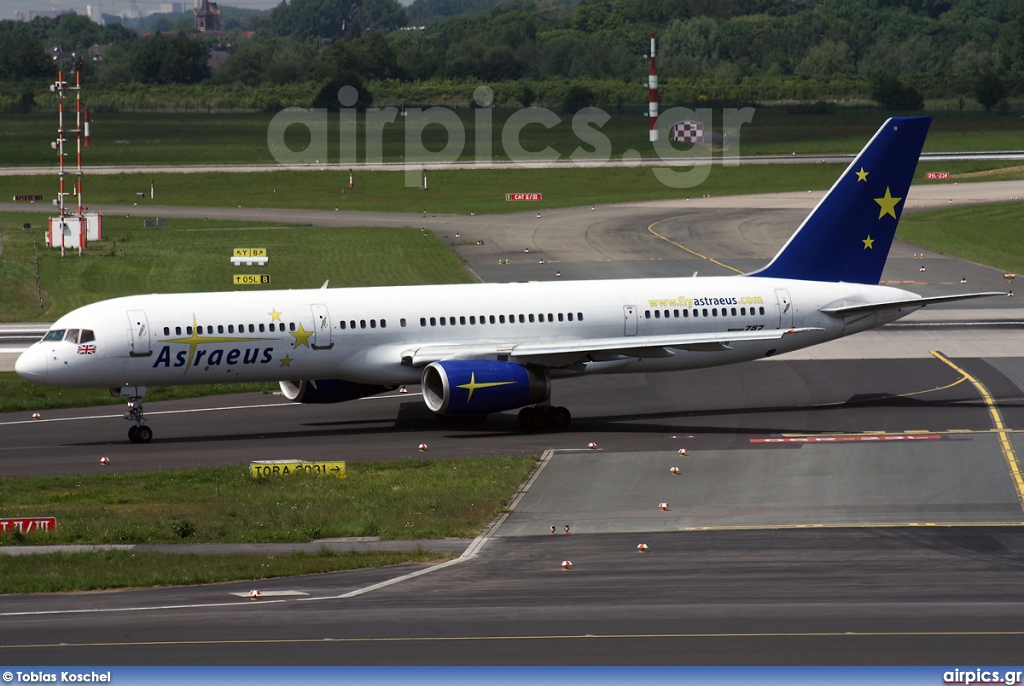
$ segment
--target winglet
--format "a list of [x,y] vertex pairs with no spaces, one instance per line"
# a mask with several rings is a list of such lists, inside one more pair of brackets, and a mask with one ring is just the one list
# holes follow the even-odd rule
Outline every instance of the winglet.
[[879,283],[930,124],[931,117],[899,117],[885,122],[771,262],[749,276],[871,284]]

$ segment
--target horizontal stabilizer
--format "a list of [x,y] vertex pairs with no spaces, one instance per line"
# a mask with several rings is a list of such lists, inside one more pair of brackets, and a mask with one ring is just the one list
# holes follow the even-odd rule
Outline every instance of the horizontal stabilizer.
[[857,303],[826,307],[818,311],[822,313],[839,317],[860,314],[897,309],[903,307],[912,307],[917,308],[932,304],[951,302],[983,297],[998,296],[1005,296],[1004,292],[984,292],[979,293],[924,297],[912,299],[890,301],[871,303]]

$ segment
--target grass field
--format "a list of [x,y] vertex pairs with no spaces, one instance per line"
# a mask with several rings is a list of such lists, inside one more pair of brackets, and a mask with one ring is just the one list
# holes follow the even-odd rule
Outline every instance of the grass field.
[[[472,460],[414,460],[380,463],[348,463],[348,479],[301,475],[253,480],[246,465],[176,471],[0,479],[0,502],[4,503],[4,517],[53,516],[57,521],[57,532],[0,537],[2,544],[108,544],[254,542],[304,542],[325,537],[378,536],[384,539],[433,539],[474,536],[492,519],[529,472],[536,460],[532,457],[507,457]],[[345,459],[343,447],[336,454],[316,456],[320,459]]]
[[897,236],[903,240],[938,252],[994,267],[1007,272],[1024,273],[1024,207],[1020,201],[990,205],[970,206],[915,213],[904,217],[900,223]]
[[[274,162],[267,143],[272,113],[232,114],[96,113],[92,118],[92,147],[85,150],[85,162],[90,165],[135,164],[245,164]],[[873,108],[835,108],[832,114],[792,112],[784,108],[757,107],[750,123],[742,126],[739,145],[742,155],[855,153],[889,114]],[[1006,150],[1022,148],[1017,117],[969,113],[936,112],[925,151]],[[56,134],[56,114],[4,115],[4,126],[0,134],[0,159],[3,165],[55,165],[56,157],[49,144]],[[625,150],[636,150],[643,158],[657,155],[648,141],[647,118],[636,111],[623,112],[609,109],[610,119],[599,131],[609,143],[612,157],[619,160]],[[536,152],[550,146],[565,158],[579,147],[590,147],[573,130],[571,116],[558,112],[559,123],[549,128],[536,123],[525,127],[519,140],[525,149]],[[382,161],[402,161],[408,153],[405,141],[405,119],[397,115],[394,123],[382,127],[381,154]],[[326,115],[315,127],[317,135],[326,135],[326,157],[320,161],[341,161],[338,117]],[[511,110],[488,110],[491,116],[491,159],[509,159],[501,137]],[[476,159],[476,111],[454,109],[466,133],[462,159]],[[440,150],[447,144],[448,133],[436,123],[425,128],[421,141],[428,150]],[[291,150],[304,150],[311,140],[310,130],[297,124],[286,129],[285,140]],[[357,135],[360,161],[365,159],[366,127],[361,123]],[[721,131],[724,112],[720,108],[713,113],[713,129]],[[594,140],[596,133],[589,133],[585,140]]]
[[[114,216],[103,217],[106,240],[91,243],[81,259],[75,253],[61,259],[59,251],[43,246],[44,217],[38,215],[0,214],[3,251],[0,256],[0,321],[51,321],[72,309],[94,301],[141,292],[198,292],[233,290],[232,274],[255,272],[253,268],[234,268],[228,260],[234,247],[265,247],[271,257],[269,264],[258,272],[272,275],[271,287],[285,289],[319,287],[328,278],[333,286],[353,286],[472,282],[472,278],[449,248],[431,234],[417,229],[373,228],[322,229],[305,226],[272,226],[201,220],[172,220],[167,228],[143,228],[143,219]],[[38,291],[35,265],[38,257]],[[30,222],[33,229],[22,228]]]
[[[490,214],[596,204],[748,193],[762,193],[829,188],[845,167],[841,164],[803,164],[795,165],[720,167],[704,168],[692,178],[692,188],[673,188],[660,182],[653,168],[572,168],[475,170],[445,169],[428,171],[428,191],[421,190],[422,178],[413,172],[414,187],[408,187],[404,171],[356,171],[354,189],[348,188],[349,171],[335,167],[312,171],[285,171],[244,174],[219,173],[94,175],[86,178],[84,194],[90,204],[157,205],[371,211],[421,213]],[[937,183],[924,178],[926,171],[949,171],[958,180],[1024,179],[1024,166],[1017,162],[954,161],[921,163],[914,183]],[[55,179],[37,175],[33,177],[0,177],[0,199],[18,195],[55,196]],[[543,193],[542,201],[525,203],[505,201],[507,193]],[[147,197],[151,179],[155,180],[156,200]],[[137,192],[146,192],[146,198],[138,200]]]
[[57,553],[9,556],[0,554],[0,594],[27,593],[51,593],[154,586],[194,585],[344,571],[414,563],[432,563],[450,559],[455,555],[420,550],[411,552],[358,552],[336,553],[326,550],[313,554],[296,553],[285,555],[206,555],[110,550],[84,553]]

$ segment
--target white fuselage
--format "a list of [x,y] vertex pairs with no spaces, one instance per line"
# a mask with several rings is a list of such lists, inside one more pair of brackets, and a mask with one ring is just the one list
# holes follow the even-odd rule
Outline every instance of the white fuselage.
[[688,278],[385,287],[141,295],[113,299],[82,307],[60,318],[50,331],[90,331],[90,341],[56,340],[55,334],[33,345],[17,363],[20,375],[46,385],[89,387],[159,386],[234,382],[339,379],[368,384],[391,385],[420,383],[422,369],[408,361],[417,348],[453,346],[455,359],[475,358],[474,348],[621,338],[626,348],[633,339],[659,335],[803,328],[816,329],[770,341],[740,341],[716,350],[672,350],[663,356],[597,355],[583,363],[549,368],[553,378],[592,373],[654,372],[714,366],[780,354],[872,328],[907,315],[917,307],[842,317],[818,311],[835,303],[869,303],[917,298],[913,293],[883,286],[747,277]]

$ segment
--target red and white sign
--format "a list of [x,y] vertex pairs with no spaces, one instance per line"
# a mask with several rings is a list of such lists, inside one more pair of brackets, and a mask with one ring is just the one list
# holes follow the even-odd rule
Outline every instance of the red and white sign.
[[31,533],[39,531],[50,532],[54,531],[56,527],[56,517],[39,517],[37,518],[0,518],[0,534],[5,534],[17,531],[24,534]]
[[673,124],[671,138],[672,142],[697,143],[704,143],[704,123],[687,120]]
[[507,193],[505,197],[507,201],[538,201],[542,200],[542,193]]
[[12,199],[16,202],[34,202],[41,201],[43,196],[39,195],[15,195]]
[[926,179],[939,179],[941,180],[950,178],[950,172],[926,172]]

